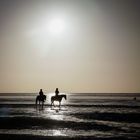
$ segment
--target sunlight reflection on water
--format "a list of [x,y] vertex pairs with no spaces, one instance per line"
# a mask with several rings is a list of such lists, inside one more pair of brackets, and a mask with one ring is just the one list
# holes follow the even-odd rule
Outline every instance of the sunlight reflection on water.
[[18,129],[14,129],[8,130],[10,129],[2,129],[0,130],[0,134],[13,134],[22,135],[26,135],[30,134],[28,135],[43,136],[61,136],[74,137],[81,136],[79,137],[84,136],[92,136],[98,138],[107,138],[111,137],[126,136],[127,134],[127,138],[132,138],[136,136],[134,136],[129,133],[122,133],[124,132],[118,133],[116,136],[116,132],[112,131],[105,131],[91,130],[87,131],[81,130],[76,130],[75,132],[75,130],[64,128],[66,129],[57,129],[59,130],[53,129],[54,130],[46,129],[48,130],[41,129],[36,130],[32,129],[33,130],[29,129],[22,129],[16,130]]
[[41,114],[42,117],[47,119],[48,118],[52,120],[60,120],[63,121],[61,120],[65,121],[80,122],[92,122],[92,120],[89,120],[75,117],[74,115],[69,115],[69,113],[74,113],[74,111],[72,110],[68,110],[67,108],[63,108],[56,107],[52,108],[44,108],[46,109],[42,111],[40,115],[40,112],[38,112],[39,117]]
[[42,136],[67,136],[71,137],[80,136],[89,136],[104,137],[109,137],[115,134],[112,133],[114,132],[104,132],[93,130],[95,131],[91,130],[90,131],[78,130],[73,130],[65,128],[66,129],[61,129],[55,130],[57,129],[49,130],[39,130],[23,129],[19,130],[15,129],[10,130],[2,129],[0,130],[0,134],[28,134]]
[[50,119],[57,120],[63,120],[64,119],[64,115],[61,113],[60,115],[59,110],[55,110],[55,112],[53,112],[48,116]]

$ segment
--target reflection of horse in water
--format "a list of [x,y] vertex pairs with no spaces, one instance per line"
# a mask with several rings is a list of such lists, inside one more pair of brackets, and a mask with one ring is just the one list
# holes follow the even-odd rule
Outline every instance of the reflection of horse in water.
[[45,100],[46,100],[46,96],[44,95],[38,95],[36,98],[36,108],[39,103],[39,106],[42,105],[42,109],[43,108]]
[[55,106],[54,103],[54,101],[58,101],[59,102],[59,106],[60,108],[62,98],[65,98],[66,101],[66,95],[59,95],[55,96],[52,96],[51,99],[51,107],[52,105]]

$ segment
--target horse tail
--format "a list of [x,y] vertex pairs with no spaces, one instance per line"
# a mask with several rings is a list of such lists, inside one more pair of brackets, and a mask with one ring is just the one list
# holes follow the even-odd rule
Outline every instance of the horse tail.
[[37,105],[38,99],[38,95],[36,98],[35,104]]
[[51,103],[53,101],[53,97],[51,97]]
[[46,95],[44,95],[44,100],[46,100]]

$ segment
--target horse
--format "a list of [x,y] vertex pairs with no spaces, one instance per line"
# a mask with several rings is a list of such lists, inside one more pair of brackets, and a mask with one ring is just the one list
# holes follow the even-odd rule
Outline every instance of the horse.
[[36,98],[36,108],[39,102],[39,107],[41,102],[42,104],[41,103],[42,107],[43,108],[45,100],[46,100],[46,95],[38,95]]
[[54,101],[58,101],[59,103],[59,108],[61,106],[61,102],[62,98],[65,98],[66,101],[66,98],[67,100],[66,95],[59,95],[55,96],[52,96],[51,99],[51,107],[52,105],[55,106],[54,103]]

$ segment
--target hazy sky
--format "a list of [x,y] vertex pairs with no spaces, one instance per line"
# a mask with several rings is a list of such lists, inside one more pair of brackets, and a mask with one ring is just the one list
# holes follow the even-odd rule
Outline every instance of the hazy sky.
[[140,92],[140,0],[59,0],[0,0],[0,92],[35,92],[42,88],[43,88],[45,92],[53,92],[56,87],[60,88],[60,92]]

